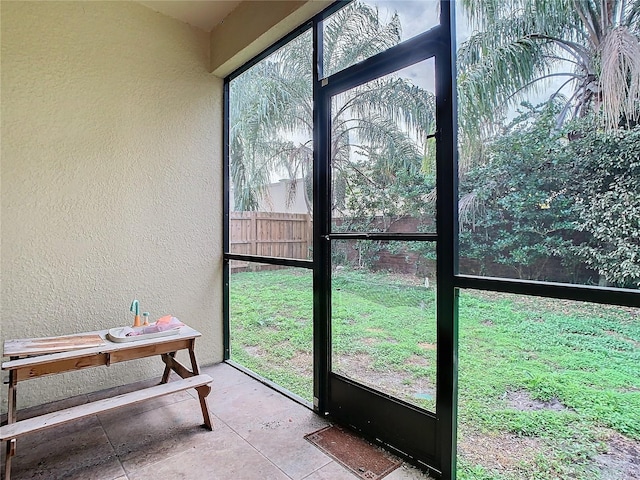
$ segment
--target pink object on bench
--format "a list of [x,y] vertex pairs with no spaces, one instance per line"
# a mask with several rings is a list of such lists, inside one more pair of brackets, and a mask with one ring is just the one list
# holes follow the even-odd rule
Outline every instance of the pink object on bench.
[[130,331],[122,332],[127,336],[135,336],[139,335],[163,332],[183,326],[184,324],[177,319],[178,318],[168,315],[158,319],[155,323],[149,325],[141,328],[134,329],[130,327]]

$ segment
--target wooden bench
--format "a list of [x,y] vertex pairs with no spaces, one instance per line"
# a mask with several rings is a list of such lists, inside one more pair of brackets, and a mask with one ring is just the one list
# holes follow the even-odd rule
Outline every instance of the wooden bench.
[[204,387],[208,389],[203,396],[207,396],[210,390],[209,386],[212,382],[212,378],[204,373],[195,376],[154,386],[109,398],[72,407],[36,417],[23,420],[0,427],[0,442],[18,438],[23,435],[61,425],[78,419],[145,401],[162,396],[193,388],[197,389]]
[[[59,337],[48,337],[33,339],[5,340],[2,355],[10,360],[2,363],[2,370],[9,372],[8,391],[7,424],[0,427],[0,441],[5,443],[6,451],[4,468],[5,480],[10,480],[12,459],[16,452],[17,439],[24,435],[61,425],[78,419],[195,387],[197,392],[205,427],[211,431],[213,427],[206,397],[210,394],[212,380],[211,376],[200,374],[195,355],[195,340],[202,334],[184,324],[178,331],[166,336],[143,338],[125,342],[110,341],[107,337],[108,329]],[[155,356],[160,357],[164,365],[164,371],[159,385],[23,420],[17,421],[17,387],[20,382],[33,380],[45,376],[96,367],[107,367],[116,363]],[[190,360],[191,369],[176,360],[176,353],[186,349]],[[169,382],[170,372],[177,374],[182,379]]]

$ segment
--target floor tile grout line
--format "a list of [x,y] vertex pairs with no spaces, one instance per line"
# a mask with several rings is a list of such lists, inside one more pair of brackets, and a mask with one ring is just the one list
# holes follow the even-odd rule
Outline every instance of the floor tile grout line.
[[[247,445],[279,471],[287,478],[291,480],[295,480],[285,472],[266,455],[262,452],[235,429],[212,410],[210,411],[216,418],[219,423],[225,426],[243,442]],[[193,399],[198,399],[189,389],[188,392]],[[129,473],[122,464],[126,476],[128,480],[130,471]],[[161,461],[144,466],[145,469],[151,466],[155,465]],[[245,382],[242,382],[229,386],[232,387],[238,386]],[[178,452],[177,454],[167,458],[172,458],[185,452]],[[167,459],[165,459],[160,460],[163,461]]]
[[[235,434],[243,441],[249,445],[259,454],[263,457],[273,465],[285,475],[288,479],[295,480],[283,470],[276,464],[264,453],[260,450],[254,445],[238,431],[222,420],[219,420],[222,422]],[[321,450],[317,449],[327,458],[328,462],[324,464],[303,477],[298,480],[303,480],[309,477],[309,476],[333,462],[336,463],[331,457]],[[302,440],[306,441],[303,436]],[[354,479],[358,477],[354,475]]]
[[[112,449],[114,455],[123,472],[127,479],[129,478],[126,470],[119,455],[118,455],[115,447],[105,428],[101,418],[100,419],[100,415],[96,414],[96,417],[104,435]],[[120,478],[120,476],[114,477],[114,479]]]
[[[236,435],[244,442],[250,446],[254,450],[271,464],[285,475],[288,479],[295,480],[289,475],[265,454],[254,445],[243,435],[237,430],[227,423],[221,417],[214,413],[219,420],[223,423]],[[334,460],[323,452],[322,453],[328,458],[328,462],[322,465],[322,466],[300,479],[298,480],[302,480],[322,468],[329,464]],[[283,408],[283,412],[287,411]]]
[[[96,416],[105,436],[106,437],[114,452],[114,454],[118,461],[127,479],[129,479],[129,473],[134,473],[139,470],[143,470],[148,467],[155,465],[160,462],[174,457],[189,450],[190,449],[183,450],[155,462],[148,464],[141,468],[132,470],[129,472],[125,467],[120,457],[117,453],[116,449],[104,426],[99,416],[103,414],[98,414],[94,416]],[[159,409],[167,405],[160,405],[143,411],[142,413],[146,413],[155,410]],[[190,399],[182,399],[171,403],[168,405],[176,405],[182,402],[185,402]],[[170,396],[176,395],[175,393]],[[223,424],[222,420],[220,420]]]
[[225,422],[222,422],[236,435],[245,443],[250,446],[253,450],[266,460],[283,474],[287,478],[291,480],[295,480],[283,470],[276,464],[266,455],[262,452],[255,446],[245,438],[237,431],[232,427]]
[[[214,413],[229,429],[241,439],[253,448],[258,453],[284,474],[289,479],[293,480],[293,478],[289,475],[265,454],[254,445],[237,430],[232,427],[227,423],[223,421],[219,415]],[[318,449],[326,458],[327,462],[298,480],[303,480],[307,478],[311,475],[335,461],[330,456]],[[244,382],[243,382],[225,387],[232,391],[236,386],[240,387]],[[355,478],[358,478],[350,472],[347,472]],[[283,413],[287,411],[288,407],[282,410]],[[287,396],[281,393],[283,392],[277,392],[285,397]],[[301,440],[305,441],[304,436]]]
[[[138,472],[143,471],[154,466],[183,454],[184,454],[192,449],[188,448],[178,452],[174,454],[160,459],[154,462],[147,464],[140,468],[129,471],[122,465],[124,473],[129,480],[129,474],[134,474]],[[223,424],[232,430],[224,421],[220,419],[216,416],[219,422]],[[238,435],[243,441],[244,439]],[[174,403],[179,403],[178,401]]]
[[300,480],[304,480],[308,478],[323,468],[324,468],[330,464],[333,463],[337,463],[327,455],[325,453],[325,457],[326,455],[328,459],[328,462],[319,467],[311,472]]

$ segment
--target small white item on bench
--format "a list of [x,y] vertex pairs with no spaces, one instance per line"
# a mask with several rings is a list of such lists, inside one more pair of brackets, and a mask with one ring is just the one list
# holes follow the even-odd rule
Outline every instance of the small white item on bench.
[[[138,327],[134,328],[130,327],[118,327],[110,329],[107,335],[107,339],[113,342],[119,343],[126,342],[131,342],[143,340],[151,338],[161,337],[179,334],[180,329],[178,326],[164,331],[158,331],[151,333],[136,332],[136,330],[142,330],[142,327]],[[129,335],[134,331],[135,335]]]

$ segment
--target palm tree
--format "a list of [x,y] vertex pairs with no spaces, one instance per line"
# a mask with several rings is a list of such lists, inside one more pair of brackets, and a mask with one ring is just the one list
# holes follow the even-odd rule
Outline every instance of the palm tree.
[[491,120],[498,118],[521,100],[523,95],[540,86],[541,81],[556,77],[564,80],[550,98],[556,100],[565,88],[569,90],[557,120],[559,125],[570,117],[581,117],[591,113],[601,113],[602,124],[608,129],[636,124],[640,118],[640,0],[462,0],[470,22],[477,30],[459,49],[459,87],[462,130],[469,136],[485,134],[496,124]]
[[[305,196],[310,214],[312,147],[312,56],[310,32],[306,32],[230,82],[230,173],[234,190],[235,210],[256,210],[259,206],[272,172],[280,171],[291,179],[304,178]],[[396,75],[390,75],[360,86],[335,97],[332,108],[330,150],[334,187],[333,207],[336,212],[348,208],[346,199],[366,187],[380,197],[375,208],[391,212],[399,203],[390,199],[386,186],[395,182],[399,172],[415,175],[428,171],[433,156],[426,138],[435,128],[435,100],[433,94]],[[375,8],[356,1],[335,13],[324,26],[324,72],[330,75],[399,43],[401,26],[397,14],[385,23]],[[296,181],[290,181],[290,194],[295,193]]]
[[[312,155],[311,145],[312,117],[311,64],[310,32],[300,36],[271,56],[253,66],[230,83],[229,106],[229,142],[230,174],[234,190],[235,210],[257,210],[267,185],[271,182],[271,172],[284,169],[293,178],[308,176]],[[293,133],[304,140],[296,143],[289,139]]]

